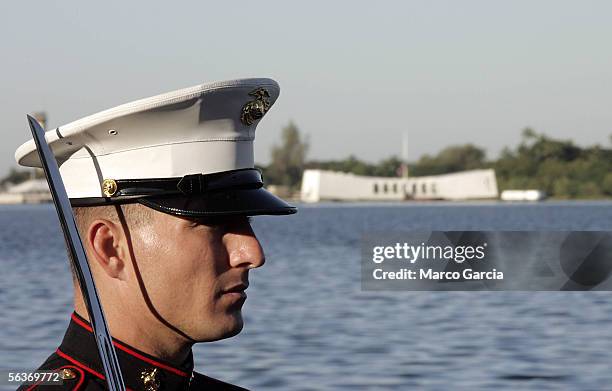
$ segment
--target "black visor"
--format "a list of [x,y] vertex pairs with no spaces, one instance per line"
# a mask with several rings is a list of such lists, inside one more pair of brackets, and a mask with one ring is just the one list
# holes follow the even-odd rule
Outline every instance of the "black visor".
[[257,189],[246,189],[212,193],[198,196],[187,197],[183,196],[169,197],[150,197],[138,199],[140,203],[159,211],[176,215],[194,217],[236,215],[252,216],[257,215],[284,215],[296,213],[297,209],[263,188]]

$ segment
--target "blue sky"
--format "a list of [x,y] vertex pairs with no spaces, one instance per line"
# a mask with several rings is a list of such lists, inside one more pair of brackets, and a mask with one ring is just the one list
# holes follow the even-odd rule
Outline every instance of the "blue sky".
[[407,132],[411,160],[449,145],[471,142],[484,147],[492,158],[506,145],[515,146],[525,125],[558,138],[572,139],[580,145],[609,144],[612,131],[612,22],[612,2],[600,1],[430,1],[392,2],[289,2],[285,1],[206,4],[202,1],[165,3],[146,1],[88,3],[72,1],[22,2],[0,4],[1,93],[0,112],[3,122],[3,141],[0,145],[0,176],[14,165],[13,150],[30,136],[24,114],[45,109],[53,127],[131,100],[208,81],[248,77],[272,77],[281,84],[281,98],[259,126],[256,142],[256,161],[267,163],[271,146],[278,141],[282,126],[292,119],[311,139],[311,159],[340,159],[352,154],[372,162],[401,152],[401,136]]

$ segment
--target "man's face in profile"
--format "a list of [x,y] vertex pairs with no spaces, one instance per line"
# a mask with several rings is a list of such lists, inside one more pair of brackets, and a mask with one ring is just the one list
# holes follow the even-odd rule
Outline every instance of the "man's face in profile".
[[[135,264],[141,277],[139,282],[132,279],[131,283],[140,285],[129,290],[146,292],[149,310],[158,314],[164,321],[196,341],[210,341],[234,336],[241,331],[243,324],[241,309],[246,299],[244,291],[248,285],[248,270],[264,264],[264,254],[247,217],[222,217],[198,219],[179,217],[151,210],[151,217],[147,223],[129,227],[129,232]],[[142,293],[135,300],[143,301]]]

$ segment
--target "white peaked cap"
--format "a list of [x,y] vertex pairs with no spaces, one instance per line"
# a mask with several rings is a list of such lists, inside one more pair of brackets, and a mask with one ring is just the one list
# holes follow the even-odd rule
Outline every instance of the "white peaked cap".
[[[272,79],[259,78],[224,81],[199,85],[127,103],[86,117],[46,132],[46,139],[57,160],[68,195],[74,205],[97,205],[134,200],[165,212],[184,215],[231,214],[284,214],[295,213],[295,209],[263,189],[260,173],[254,170],[253,143],[258,122],[275,102],[280,92],[278,84]],[[20,166],[41,167],[34,140],[30,140],[17,149],[15,157]],[[173,199],[164,206],[149,204],[160,198]],[[248,198],[256,193],[254,197],[262,203]],[[193,190],[194,182],[198,190]]]

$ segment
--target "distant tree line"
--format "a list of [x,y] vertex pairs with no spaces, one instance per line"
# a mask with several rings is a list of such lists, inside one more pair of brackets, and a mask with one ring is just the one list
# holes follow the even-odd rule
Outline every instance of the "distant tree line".
[[[545,191],[551,197],[565,199],[612,197],[612,149],[597,145],[583,149],[569,141],[552,139],[543,134],[539,134],[529,127],[523,130],[520,144],[514,149],[505,147],[497,160],[487,160],[485,150],[472,144],[448,146],[435,155],[424,155],[417,161],[408,164],[410,176],[435,175],[475,169],[491,168],[495,170],[500,192],[507,189],[537,189]],[[304,140],[295,124],[291,123],[283,129],[281,144],[273,147],[271,163],[267,166],[262,168],[267,184],[281,185],[296,190],[299,186],[303,169],[319,169],[353,173],[357,175],[391,177],[400,176],[402,161],[398,156],[392,156],[377,163],[364,162],[352,155],[342,160],[321,161],[313,160],[307,161],[308,142]]]
[[500,189],[531,188],[542,189],[555,198],[571,199],[576,198],[595,198],[612,197],[612,149],[597,145],[585,148],[581,148],[568,141],[556,140],[535,132],[529,128],[525,128],[522,134],[522,141],[516,149],[505,148],[498,159],[487,165],[495,169]]

